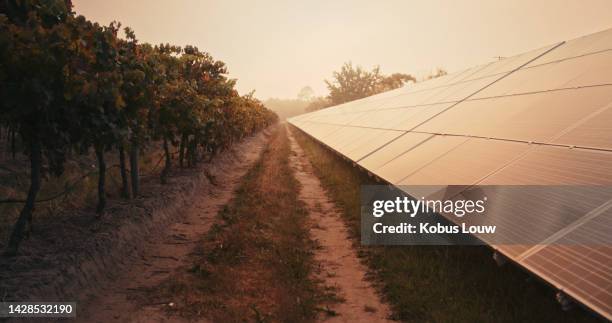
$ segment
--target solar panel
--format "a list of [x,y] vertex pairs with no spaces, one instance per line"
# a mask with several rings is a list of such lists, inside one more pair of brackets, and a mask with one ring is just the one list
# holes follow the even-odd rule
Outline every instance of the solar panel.
[[382,166],[374,171],[375,174],[393,184],[398,184],[409,175],[421,169],[431,162],[439,158],[453,149],[466,142],[468,139],[460,137],[436,136],[423,143],[415,147],[409,151],[387,162]]
[[505,95],[509,95],[547,91],[563,89],[612,84],[612,51],[607,51],[594,53],[547,64],[535,65],[529,65],[501,80],[496,86],[484,90],[477,94],[474,98],[495,97]]
[[[541,185],[562,185],[559,189],[543,194],[540,199],[530,199],[529,188],[522,191],[487,191],[496,204],[489,208],[487,218],[508,226],[504,234],[525,243],[508,245],[488,241],[495,248],[608,319],[612,318],[612,207],[605,209],[605,205],[612,204],[612,192],[600,185],[612,185],[612,29],[569,41],[548,46],[539,49],[391,91],[289,119],[292,124],[384,180],[407,190],[413,185],[440,185],[441,190],[458,198],[476,186],[482,189],[491,185]],[[413,194],[438,194],[436,189],[424,189]],[[577,189],[572,185],[584,185],[584,189]],[[572,240],[585,242],[571,245]]]
[[606,210],[598,216],[582,224],[573,230],[559,238],[559,242],[554,245],[550,245],[538,250],[521,260],[522,265],[546,279],[558,288],[563,290],[576,299],[608,317],[612,310],[612,235],[606,234],[612,230],[612,208]]
[[360,159],[370,152],[388,142],[402,135],[402,131],[386,130],[369,130],[368,137],[362,140],[354,142],[354,144],[346,147],[340,152],[346,155],[350,159],[355,161]]
[[[603,86],[548,92],[543,92],[521,95],[514,95],[482,99],[468,100],[447,111],[443,114],[416,128],[416,131],[477,136],[547,143],[563,131],[575,125],[577,121],[581,120],[608,105],[611,100],[610,94],[612,86]],[[574,143],[568,142],[568,144],[577,145]]]
[[608,185],[612,183],[612,152],[576,149],[564,147],[540,146],[531,150],[519,159],[511,163],[478,183],[482,185]]
[[373,154],[368,155],[361,158],[358,163],[363,167],[374,172],[379,168],[391,161],[406,153],[435,136],[429,134],[411,133],[407,133],[402,135],[394,140],[390,141],[383,146],[383,145]]
[[480,219],[480,224],[495,224],[499,229],[494,237],[481,236],[480,238],[493,245],[499,250],[511,258],[518,259],[535,245],[581,245],[577,243],[565,243],[556,239],[554,244],[549,240],[559,232],[588,215],[590,211],[599,207],[612,199],[612,190],[608,187],[602,189],[592,186],[557,186],[544,188],[536,186],[509,187],[505,190],[498,186],[477,186],[479,192],[489,198],[487,208],[483,217],[468,217],[463,220],[469,224]]
[[[529,145],[521,143],[511,142],[499,142],[491,140],[481,139],[469,139],[466,143],[459,146],[452,151],[447,153],[428,164],[424,167],[414,172],[407,176],[398,183],[401,185],[472,185],[483,179],[489,174],[506,165],[509,161],[525,152],[529,149]],[[474,156],[479,156],[475,160]]]
[[588,147],[592,147],[600,149],[612,149],[612,119],[612,103],[604,107],[595,111],[584,120],[554,140],[553,143]]

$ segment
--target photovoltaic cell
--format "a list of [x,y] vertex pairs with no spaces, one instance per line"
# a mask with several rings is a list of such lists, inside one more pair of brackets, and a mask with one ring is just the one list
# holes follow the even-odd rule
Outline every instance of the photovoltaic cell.
[[383,147],[376,151],[376,152],[361,158],[358,163],[363,167],[373,172],[387,163],[406,153],[430,139],[434,137],[434,135],[414,133],[407,133],[388,143]]
[[475,98],[495,97],[499,96],[548,91],[559,89],[570,88],[584,87],[608,84],[612,84],[612,51],[604,51],[568,59],[557,62],[553,62],[548,64],[529,66],[516,72],[501,80],[497,84],[478,93]]
[[424,167],[431,162],[442,156],[458,146],[466,142],[468,139],[460,137],[440,136],[434,136],[433,138],[417,146],[408,152],[390,161],[374,171],[375,174],[393,184],[399,184],[401,180]]
[[[558,138],[553,141],[553,143],[560,144],[607,149],[612,150],[612,102],[601,109],[596,111],[580,124],[569,130]],[[612,86],[607,89],[612,91]]]
[[[292,124],[391,184],[400,185],[440,185],[440,189],[412,193],[468,194],[472,188],[487,185],[585,185],[585,191],[552,191],[540,200],[530,199],[529,190],[509,193],[500,191],[487,192],[496,204],[487,208],[487,218],[510,225],[516,224],[515,228],[504,233],[531,243],[492,246],[608,319],[612,319],[612,210],[596,214],[610,199],[612,193],[593,185],[612,185],[612,29],[546,47],[376,95],[289,119]],[[564,243],[545,246],[538,240],[544,236]],[[586,237],[592,238],[585,244],[566,245],[567,241],[580,241]],[[574,194],[568,199],[563,195]]]
[[500,142],[492,140],[480,139],[470,139],[466,143],[461,145],[452,151],[439,158],[400,181],[399,185],[473,185],[491,173],[501,168],[514,158],[530,149],[528,144],[512,142]]
[[393,114],[400,113],[389,123],[388,127],[392,129],[409,131],[414,129],[421,124],[429,120],[435,116],[450,108],[453,104],[445,103],[437,104],[418,107],[413,108],[399,109],[399,111],[394,111]]
[[606,234],[612,230],[612,208],[585,223],[560,238],[558,243],[545,247],[531,255],[521,261],[523,265],[585,304],[595,309],[609,318],[612,310],[612,235]]
[[466,135],[539,142],[549,142],[558,135],[573,125],[609,104],[611,100],[610,93],[612,86],[601,86],[578,89],[574,89],[510,96],[465,101],[415,129],[417,131]]
[[478,183],[484,185],[612,185],[612,153],[604,151],[594,151],[562,147],[540,146],[528,152],[521,158],[486,178]]
[[582,62],[586,68],[579,73],[577,77],[573,79],[564,86],[569,87],[581,87],[606,84],[612,84],[612,50],[607,51],[591,55],[581,59],[586,62]]
[[397,120],[412,119],[410,116],[414,116],[425,108],[419,107],[415,107],[413,108],[392,109],[378,110],[374,110],[366,112],[357,119],[350,123],[351,125],[364,127],[381,128],[392,129],[395,127],[389,126],[397,123]]
[[[586,216],[590,211],[604,204],[612,198],[612,191],[610,187],[602,188],[591,186],[566,186],[556,186],[545,189],[535,186],[521,187],[520,190],[513,187],[485,186],[474,187],[484,196],[488,196],[487,207],[483,217],[465,218],[468,223],[481,219],[481,224],[490,225],[494,224],[505,229],[495,236],[496,241],[518,241],[525,244],[521,245],[496,245],[498,249],[511,258],[517,258],[534,246],[542,244],[558,232]],[[488,237],[482,236],[483,240],[494,245],[494,241],[487,241]]]
[[346,147],[342,152],[350,159],[354,161],[357,161],[369,153],[385,144],[391,140],[403,134],[403,132],[390,130],[376,130],[376,133],[351,146]]
[[339,127],[338,130],[331,133],[322,138],[321,141],[331,147],[340,152],[342,146],[350,144],[358,140],[360,136],[364,133],[364,128],[350,127]]
[[354,160],[355,156],[360,156],[363,151],[363,155],[364,155],[392,139],[402,134],[402,132],[390,130],[373,129],[369,128],[351,127],[348,126],[341,129],[338,133],[342,133],[342,137],[336,137],[329,141],[332,144],[336,147],[338,152],[348,157],[349,159]]
[[305,129],[310,129],[309,131],[316,139],[320,140],[331,133],[338,130],[341,126],[325,124],[311,123],[305,122],[302,127],[308,127]]
[[591,53],[612,49],[612,34],[609,29],[600,32],[568,41],[561,47],[558,48],[554,51],[539,59],[532,65],[541,64],[545,64],[562,60],[574,57],[582,56]]

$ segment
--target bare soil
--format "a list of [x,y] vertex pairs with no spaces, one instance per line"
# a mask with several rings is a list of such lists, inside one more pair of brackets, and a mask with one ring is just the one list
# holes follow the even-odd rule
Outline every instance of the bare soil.
[[361,263],[353,246],[346,225],[341,217],[341,213],[326,192],[315,174],[307,157],[295,139],[290,135],[292,152],[291,163],[296,177],[301,184],[300,198],[307,206],[311,222],[311,235],[318,243],[320,247],[315,253],[315,259],[321,266],[320,275],[327,285],[336,286],[337,296],[344,300],[332,306],[331,310],[335,312],[338,316],[326,317],[320,319],[331,322],[388,322],[391,315],[389,306],[382,302],[376,290],[366,278],[367,269],[365,265]]
[[258,158],[266,144],[268,137],[268,133],[239,144],[232,150],[231,155],[216,162],[213,167],[209,167],[207,176],[212,180],[212,185],[207,185],[197,192],[193,201],[182,210],[183,215],[180,220],[166,227],[163,233],[149,236],[142,242],[144,251],[140,258],[130,264],[114,282],[105,286],[102,290],[82,304],[78,321],[89,322],[181,322],[179,317],[169,318],[164,315],[165,308],[173,306],[173,300],[148,302],[141,292],[157,285],[183,266],[187,265],[190,253],[194,251],[196,245],[209,230],[217,213],[231,199],[240,180]]
[[360,261],[341,213],[321,184],[305,154],[286,127],[278,126],[238,144],[212,162],[196,169],[176,171],[169,186],[145,183],[146,193],[135,201],[112,201],[104,219],[96,219],[86,210],[44,225],[45,235],[36,235],[25,243],[22,257],[0,261],[0,291],[14,299],[62,299],[78,301],[77,322],[199,322],[218,321],[282,321],[387,322],[391,313],[388,305],[384,303],[370,281],[366,279],[367,268]]
[[156,302],[173,299],[176,304],[171,308],[165,307],[167,315],[171,316],[170,320],[191,319],[199,322],[205,317],[215,322],[312,322],[319,312],[326,313],[326,307],[337,300],[313,274],[319,266],[312,260],[316,244],[310,238],[308,213],[299,198],[299,183],[294,177],[289,158],[291,151],[285,127],[280,127],[272,135],[260,159],[243,178],[231,202],[220,211],[212,230],[205,236],[194,254],[188,256],[189,264],[148,293],[150,299]]
[[19,256],[11,258],[0,257],[0,298],[6,301],[77,301],[77,321],[89,322],[134,321],[156,322],[154,306],[134,306],[142,303],[133,295],[140,295],[139,290],[161,280],[184,262],[185,255],[189,254],[202,235],[208,230],[217,211],[231,198],[238,182],[256,160],[265,146],[271,130],[269,129],[235,145],[219,155],[211,163],[202,163],[195,168],[174,170],[167,185],[161,185],[156,177],[143,179],[142,196],[132,200],[111,199],[105,213],[101,218],[97,218],[94,210],[86,208],[68,210],[55,216],[35,221],[34,234],[21,245]]

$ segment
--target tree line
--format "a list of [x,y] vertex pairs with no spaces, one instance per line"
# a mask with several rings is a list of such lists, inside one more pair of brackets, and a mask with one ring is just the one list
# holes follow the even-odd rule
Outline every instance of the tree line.
[[275,122],[278,118],[250,94],[242,96],[235,90],[235,80],[227,78],[226,65],[194,46],[181,47],[168,44],[152,45],[138,41],[133,30],[114,22],[105,27],[73,12],[70,0],[0,0],[0,126],[9,131],[13,150],[18,149],[14,143],[17,136],[23,153],[29,157],[30,184],[26,199],[10,235],[6,254],[15,255],[27,225],[31,225],[32,215],[44,172],[58,176],[62,174],[64,163],[69,153],[96,154],[98,176],[98,193],[97,212],[101,214],[106,206],[105,184],[107,167],[106,153],[118,154],[123,197],[131,198],[139,195],[139,158],[145,148],[155,141],[161,143],[166,161],[159,180],[165,184],[172,166],[171,147],[178,148],[178,165],[193,165],[203,158],[210,158],[233,143]]
[[[308,112],[314,111],[333,106],[370,96],[402,87],[410,82],[417,83],[417,78],[411,74],[399,73],[395,73],[388,75],[382,73],[379,66],[375,66],[371,71],[365,69],[360,66],[354,66],[350,61],[343,64],[339,71],[334,71],[331,80],[324,80],[329,91],[329,95],[322,97],[310,97],[308,106],[304,109]],[[430,74],[424,77],[425,80],[446,75],[448,73],[443,69],[438,68]]]

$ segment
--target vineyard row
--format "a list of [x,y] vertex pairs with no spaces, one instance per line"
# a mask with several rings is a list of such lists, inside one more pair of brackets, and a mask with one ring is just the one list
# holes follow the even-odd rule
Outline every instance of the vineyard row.
[[98,195],[97,212],[103,213],[106,203],[105,183],[107,167],[104,154],[118,153],[123,197],[139,195],[139,155],[154,143],[161,143],[165,154],[165,162],[160,181],[165,184],[172,166],[171,149],[178,149],[178,162],[192,165],[202,158],[211,158],[235,142],[276,122],[277,117],[250,94],[241,96],[235,89],[235,80],[228,78],[225,64],[193,46],[180,47],[168,44],[153,45],[138,42],[134,32],[116,22],[104,27],[75,14],[69,0],[0,0],[0,126],[8,130],[13,141],[18,138],[19,148],[30,159],[30,181],[27,196],[10,235],[6,254],[14,256],[31,220],[44,171],[56,176],[62,175],[65,158],[72,153],[95,153],[98,173]]

